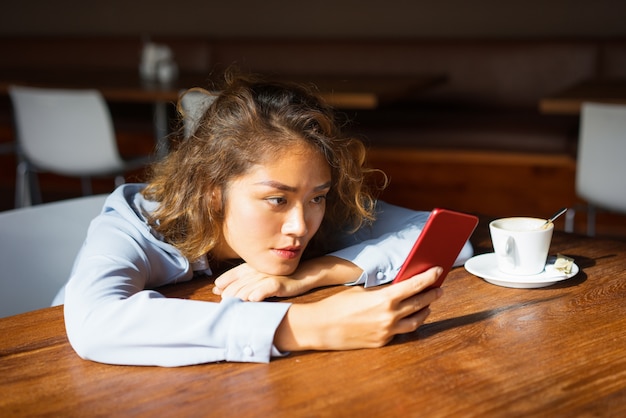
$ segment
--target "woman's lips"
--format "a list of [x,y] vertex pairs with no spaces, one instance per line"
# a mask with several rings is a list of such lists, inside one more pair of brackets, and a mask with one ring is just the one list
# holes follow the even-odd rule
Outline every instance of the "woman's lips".
[[288,247],[284,248],[279,248],[273,249],[274,253],[281,258],[288,259],[293,259],[299,257],[301,253],[301,247]]

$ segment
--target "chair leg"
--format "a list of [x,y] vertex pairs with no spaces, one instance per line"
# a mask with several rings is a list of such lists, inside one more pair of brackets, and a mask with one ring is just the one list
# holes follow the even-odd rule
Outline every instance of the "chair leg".
[[160,159],[167,155],[168,151],[168,143],[167,139],[168,129],[167,122],[168,118],[167,111],[167,102],[156,102],[154,106],[155,118],[155,131],[157,147],[156,151],[159,159]]
[[31,169],[29,174],[28,179],[30,186],[30,191],[31,201],[33,205],[37,205],[42,203],[42,199],[40,187],[39,182],[39,178],[37,172]]
[[42,202],[37,173],[31,169],[28,163],[24,161],[22,161],[17,165],[16,174],[15,205],[16,208],[26,207],[38,204]]
[[30,183],[28,178],[29,174],[28,166],[26,162],[21,162],[17,164],[16,175],[15,203],[16,208],[31,206],[32,204],[30,193]]
[[588,203],[587,210],[587,235],[591,237],[595,236],[596,213],[596,209],[593,205],[589,204]]
[[565,232],[569,233],[573,233],[574,231],[575,219],[576,209],[572,207],[573,208],[569,208],[565,215],[565,224],[564,228]]
[[88,196],[93,194],[93,190],[92,186],[91,179],[90,177],[84,176],[85,177],[81,177],[81,184],[82,192],[84,196]]

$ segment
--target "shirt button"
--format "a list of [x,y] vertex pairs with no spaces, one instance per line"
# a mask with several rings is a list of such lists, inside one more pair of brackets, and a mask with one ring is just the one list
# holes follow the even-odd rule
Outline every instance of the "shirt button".
[[252,357],[254,353],[252,347],[250,346],[245,346],[243,349],[243,354],[248,357]]
[[381,281],[385,279],[385,275],[384,272],[380,271],[378,271],[376,275],[376,279],[379,281]]

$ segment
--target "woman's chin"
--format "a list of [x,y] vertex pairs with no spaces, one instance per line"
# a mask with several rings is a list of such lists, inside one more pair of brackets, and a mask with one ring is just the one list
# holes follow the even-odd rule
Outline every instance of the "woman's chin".
[[259,266],[256,270],[265,274],[275,276],[288,276],[294,273],[298,266],[298,262],[292,263],[283,263],[276,265],[269,265]]

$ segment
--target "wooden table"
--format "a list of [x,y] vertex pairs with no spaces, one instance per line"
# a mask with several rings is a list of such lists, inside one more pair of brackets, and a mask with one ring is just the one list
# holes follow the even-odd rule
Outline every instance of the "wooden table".
[[[575,236],[556,231],[550,253],[560,252],[574,257],[581,270],[576,277],[547,288],[527,290],[493,286],[459,268],[453,270],[444,285],[445,296],[434,305],[427,324],[411,335],[400,336],[384,348],[337,352],[302,352],[264,364],[221,363],[177,368],[113,366],[80,360],[70,347],[65,334],[61,306],[0,319],[0,416],[235,416],[239,417],[404,416],[503,416],[626,416],[626,243]],[[163,289],[167,295],[215,301],[208,278]],[[482,221],[473,239],[478,253],[491,251],[486,223]],[[333,287],[301,296],[295,300],[312,301],[345,288]]]
[[552,96],[547,97],[541,100],[539,106],[541,112],[548,114],[561,114],[578,115],[583,102],[626,104],[626,79],[594,79],[580,82]]

